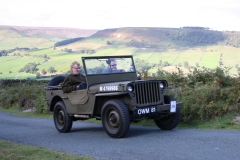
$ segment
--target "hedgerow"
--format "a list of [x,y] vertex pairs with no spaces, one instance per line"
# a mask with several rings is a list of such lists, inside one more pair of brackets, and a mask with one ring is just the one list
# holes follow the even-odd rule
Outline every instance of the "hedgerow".
[[46,101],[44,101],[45,95],[45,91],[43,87],[47,85],[48,81],[44,80],[45,81],[37,81],[33,80],[19,81],[15,82],[14,80],[8,80],[1,83],[0,98],[0,106],[1,106],[5,108],[15,107],[13,106],[18,107],[23,110],[29,108],[33,109],[38,113],[46,113],[47,111]]
[[175,97],[179,101],[183,102],[183,106],[181,110],[181,121],[188,123],[189,122],[197,120],[204,120],[209,119],[226,114],[232,112],[240,112],[240,77],[232,77],[228,76],[228,68],[223,69],[219,68],[213,69],[200,68],[202,69],[193,68],[188,75],[184,75],[182,71],[178,68],[178,72],[173,72],[171,73],[160,70],[157,72],[156,77],[149,77],[156,79],[166,79],[170,85],[172,85],[173,89],[169,90],[168,93]]

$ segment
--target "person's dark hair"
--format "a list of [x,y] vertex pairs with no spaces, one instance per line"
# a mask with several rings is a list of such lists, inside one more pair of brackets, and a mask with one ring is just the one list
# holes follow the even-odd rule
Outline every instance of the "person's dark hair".
[[117,61],[114,59],[110,59],[106,60],[106,62],[109,66],[111,62],[112,61]]
[[111,60],[109,59],[105,61],[107,62],[106,63],[109,65],[111,62]]

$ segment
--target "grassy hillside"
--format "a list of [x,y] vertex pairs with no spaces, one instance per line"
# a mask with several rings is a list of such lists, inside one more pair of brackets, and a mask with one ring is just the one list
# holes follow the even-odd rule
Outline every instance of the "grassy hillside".
[[87,37],[95,33],[97,31],[95,30],[86,30],[82,29],[66,28],[57,28],[37,27],[31,27],[11,26],[0,26],[0,50],[5,50],[12,49],[18,47],[24,47],[31,48],[35,47],[40,48],[47,48],[52,46],[58,41],[60,41],[66,39],[78,37]]
[[142,59],[151,64],[158,64],[161,59],[163,62],[167,62],[172,66],[182,66],[187,61],[190,66],[197,67],[195,66],[211,68],[223,67],[232,67],[231,74],[237,74],[237,68],[235,67],[240,61],[240,32],[222,32],[207,30],[203,30],[176,28],[172,29],[168,28],[120,28],[118,29],[110,29],[98,31],[97,33],[86,39],[64,46],[58,47],[57,50],[61,50],[65,48],[70,48],[76,53],[81,53],[81,51],[94,50],[96,55],[116,55],[127,54],[134,55],[134,58]]
[[32,48],[34,47],[43,48],[51,46],[55,43],[54,42],[48,39],[42,38],[29,37],[20,32],[19,32],[14,29],[7,29],[0,27],[0,50],[5,50],[12,49],[18,47],[23,47]]
[[[187,72],[189,67],[204,67],[208,68],[225,67],[232,67],[229,74],[238,75],[236,65],[240,64],[240,32],[222,32],[207,30],[200,30],[185,28],[122,28],[101,30],[90,36],[73,43],[63,46],[56,47],[54,50],[52,47],[56,41],[54,40],[61,38],[55,36],[56,30],[48,35],[48,31],[43,33],[46,35],[39,38],[41,32],[36,29],[31,32],[30,30],[22,32],[24,29],[18,30],[14,28],[11,30],[0,28],[0,39],[6,39],[1,41],[0,42],[0,51],[2,48],[13,48],[26,45],[39,48],[38,50],[22,51],[15,51],[16,54],[12,53],[7,56],[0,57],[0,74],[0,78],[28,78],[36,77],[36,74],[29,74],[18,71],[30,62],[34,62],[38,64],[37,68],[40,74],[43,69],[47,71],[50,67],[54,67],[58,73],[68,72],[70,63],[75,60],[79,60],[83,56],[126,55],[133,55],[135,60],[140,60],[151,67],[150,72],[156,72],[159,68],[168,70],[169,71],[174,71],[177,66]],[[65,49],[71,49],[71,52],[67,52]],[[188,67],[184,67],[187,61]],[[165,66],[160,64],[169,64]],[[27,34],[28,38],[24,39]]]

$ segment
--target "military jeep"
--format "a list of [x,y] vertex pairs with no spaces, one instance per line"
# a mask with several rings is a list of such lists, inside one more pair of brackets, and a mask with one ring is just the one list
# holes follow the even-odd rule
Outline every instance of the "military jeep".
[[[132,55],[125,56],[100,56],[82,57],[83,73],[86,77],[88,87],[84,90],[79,90],[68,93],[63,93],[61,85],[65,77],[63,76],[57,76],[50,80],[48,84],[45,88],[46,92],[46,98],[48,109],[53,112],[54,123],[57,130],[62,133],[65,133],[70,131],[72,127],[73,121],[95,118],[102,121],[103,128],[110,137],[117,138],[123,137],[128,133],[131,122],[138,122],[145,119],[153,119],[156,125],[163,130],[170,130],[174,128],[178,125],[180,118],[180,110],[182,103],[177,101],[171,96],[165,94],[166,90],[170,88],[166,80],[141,80],[138,78]],[[105,68],[109,68],[111,60],[115,60],[117,64],[117,69],[114,71],[104,72]]]

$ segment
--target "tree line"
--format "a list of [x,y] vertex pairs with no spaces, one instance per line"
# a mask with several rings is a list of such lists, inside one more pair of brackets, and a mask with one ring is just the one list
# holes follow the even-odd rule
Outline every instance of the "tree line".
[[1,50],[0,53],[0,58],[2,56],[6,56],[10,53],[11,53],[15,51],[27,51],[31,50],[35,50],[39,49],[35,47],[33,48],[23,48],[25,47],[21,48],[17,47],[16,48],[7,50]]
[[36,77],[40,77],[42,75],[46,75],[48,73],[55,73],[58,71],[52,66],[50,66],[47,70],[43,69],[42,68],[41,72],[38,71],[40,70],[36,67],[41,64],[39,63],[32,62],[27,64],[17,72],[22,72],[36,74]]
[[54,45],[54,49],[59,46],[61,46],[76,42],[77,41],[84,39],[83,37],[79,37],[77,38],[68,39],[55,43]]
[[185,26],[181,28],[190,29],[203,30],[209,30],[210,28],[209,27],[205,27],[193,26]]

